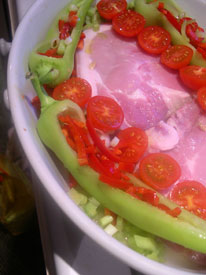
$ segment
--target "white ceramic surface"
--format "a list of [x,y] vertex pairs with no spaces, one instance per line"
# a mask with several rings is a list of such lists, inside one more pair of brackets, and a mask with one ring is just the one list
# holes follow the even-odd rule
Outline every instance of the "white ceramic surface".
[[[146,274],[158,275],[187,274],[206,274],[197,270],[188,269],[180,264],[177,259],[170,259],[167,264],[163,264],[152,261],[126,247],[109,236],[86,216],[69,198],[66,192],[67,188],[63,178],[59,172],[50,156],[40,141],[35,128],[36,120],[35,116],[25,97],[31,99],[35,93],[30,83],[24,78],[27,71],[27,59],[29,54],[35,45],[44,38],[44,35],[56,13],[63,8],[68,1],[66,0],[38,0],[31,8],[22,21],[16,33],[10,54],[8,68],[8,87],[11,111],[17,132],[27,156],[31,164],[43,185],[55,201],[62,209],[69,218],[94,240],[114,255],[133,268]],[[189,14],[193,15],[198,15],[198,21],[204,26],[204,9],[206,12],[206,1],[200,0],[186,0],[188,1],[179,0],[178,2],[185,7]]]

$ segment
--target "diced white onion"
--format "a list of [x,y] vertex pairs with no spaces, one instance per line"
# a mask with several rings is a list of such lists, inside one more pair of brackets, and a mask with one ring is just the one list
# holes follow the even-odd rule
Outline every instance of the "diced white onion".
[[118,230],[116,227],[111,224],[109,224],[104,230],[105,232],[111,236],[113,236]]
[[119,138],[115,136],[111,141],[110,144],[110,146],[115,147],[119,142]]

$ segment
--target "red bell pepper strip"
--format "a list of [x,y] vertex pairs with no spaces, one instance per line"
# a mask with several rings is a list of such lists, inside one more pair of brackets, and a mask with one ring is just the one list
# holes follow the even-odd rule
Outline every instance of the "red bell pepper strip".
[[206,59],[206,49],[205,48],[197,47],[197,51],[201,54],[204,59]]
[[164,14],[170,23],[180,32],[181,32],[181,25],[177,19],[171,12],[164,8],[164,3],[160,2],[159,3],[158,10],[163,14]]
[[110,151],[109,151],[100,138],[97,133],[95,129],[89,119],[87,119],[87,122],[86,122],[88,130],[92,139],[94,143],[102,153],[102,154],[106,156],[111,160],[117,162],[121,161],[120,160],[120,158],[115,155]]
[[69,24],[72,28],[76,26],[78,19],[77,12],[75,11],[70,11],[69,14],[68,18]]
[[63,123],[65,127],[68,127],[68,129],[74,140],[76,146],[78,161],[80,165],[86,165],[88,164],[88,160],[85,145],[83,139],[77,127],[73,121],[69,116],[59,116],[59,121]]
[[127,181],[125,181],[120,179],[112,178],[109,176],[102,174],[100,174],[99,179],[101,181],[108,184],[109,185],[115,188],[117,188],[123,190],[127,190],[131,185],[131,183]]
[[76,146],[74,142],[71,138],[68,133],[68,129],[64,127],[62,129],[62,133],[63,133],[66,139],[68,144],[72,149],[76,151]]
[[181,209],[178,207],[177,207],[172,210],[170,208],[163,204],[158,204],[157,207],[162,210],[164,211],[168,214],[174,217],[176,217],[181,213]]
[[38,52],[39,55],[44,55],[50,57],[58,58],[62,58],[62,55],[58,55],[57,52],[57,48],[52,48],[54,49],[49,49],[44,53]]
[[89,154],[89,166],[99,173],[102,174],[104,174],[110,177],[114,176],[113,175],[110,171],[111,170],[106,169],[108,168],[104,166],[95,154],[91,153],[93,154]]

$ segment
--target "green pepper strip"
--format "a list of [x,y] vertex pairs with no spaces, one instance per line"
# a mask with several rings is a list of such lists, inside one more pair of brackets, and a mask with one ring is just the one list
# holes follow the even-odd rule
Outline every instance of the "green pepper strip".
[[[38,54],[38,52],[45,51],[43,50],[50,48],[52,39],[58,38],[58,20],[55,20],[56,23],[55,28],[53,25],[53,30],[50,30],[45,41],[39,46],[30,54],[29,61],[29,67],[31,72],[37,74],[41,83],[44,84],[48,84],[51,86],[55,86],[69,78],[73,70],[74,64],[74,55],[78,44],[85,20],[87,12],[93,1],[94,0],[83,0],[78,10],[77,15],[79,19],[78,20],[76,25],[73,29],[71,35],[71,41],[66,47],[63,58],[57,58],[49,57]],[[62,12],[57,18],[60,18],[64,15],[66,10],[68,12],[75,3],[79,3],[79,0],[75,0],[70,3],[69,8],[65,8]]]
[[[79,106],[69,100],[60,101],[56,101],[47,96],[37,77],[32,78],[33,85],[40,99],[42,107],[40,117],[37,124],[38,134],[45,145],[52,150],[82,187],[92,196],[98,200],[103,206],[109,209],[141,229],[163,238],[200,252],[206,253],[206,222],[186,211],[181,211],[184,213],[175,218],[169,215],[163,211],[143,201],[139,200],[120,190],[112,187],[100,181],[98,173],[88,166],[80,166],[78,162],[76,152],[71,149],[61,131],[58,119],[58,114],[67,114],[76,119],[85,122],[85,118],[83,113]],[[161,199],[164,204],[174,208],[179,206],[165,198]],[[137,180],[131,176],[131,182],[137,186]]]
[[193,56],[190,64],[197,65],[202,67],[206,67],[206,61],[198,51],[190,44],[188,39],[185,37],[185,33],[184,33],[181,28],[181,34],[169,21],[158,9],[159,2],[163,2],[166,10],[167,9],[174,17],[177,17],[183,12],[180,7],[178,7],[176,3],[172,0],[162,0],[149,3],[148,4],[146,0],[134,0],[134,2],[135,10],[144,16],[146,20],[146,24],[147,26],[152,25],[160,25],[170,33],[172,39],[172,43],[176,45],[185,45],[189,47],[193,50]]

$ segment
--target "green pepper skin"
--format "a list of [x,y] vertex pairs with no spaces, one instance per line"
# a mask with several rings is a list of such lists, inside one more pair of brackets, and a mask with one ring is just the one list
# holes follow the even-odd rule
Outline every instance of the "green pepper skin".
[[[143,201],[134,198],[128,194],[120,190],[113,188],[99,180],[99,174],[88,166],[79,166],[76,154],[68,145],[64,136],[61,131],[57,116],[62,113],[66,113],[73,117],[82,121],[85,121],[84,115],[79,106],[69,100],[59,101],[50,100],[44,93],[37,78],[33,78],[32,82],[41,101],[42,107],[41,115],[38,121],[37,126],[38,133],[44,144],[54,152],[59,159],[78,182],[89,194],[95,198],[105,207],[110,209],[136,226],[146,231],[163,238],[182,245],[187,248],[201,252],[206,254],[206,222],[200,219],[187,211],[187,218],[183,216],[175,218],[167,214],[163,211]],[[131,177],[131,182],[136,185],[140,183],[133,177]],[[172,206],[177,207],[177,205],[171,202],[167,202],[173,205]],[[164,203],[169,200],[164,197]]]
[[[74,56],[80,37],[83,27],[86,15],[93,1],[94,0],[83,0],[81,3],[79,0],[75,0],[70,3],[69,7],[64,8],[63,10],[56,19],[46,37],[45,41],[39,45],[37,47],[30,55],[29,60],[29,68],[31,72],[37,74],[42,85],[43,84],[48,84],[53,87],[57,85],[70,77],[74,67]],[[51,40],[58,38],[59,34],[58,33],[58,21],[60,18],[64,18],[67,12],[67,17],[69,11],[74,4],[81,4],[78,10],[77,15],[79,19],[71,34],[71,42],[67,46],[63,58],[56,58],[39,55],[38,52],[44,51],[51,47]]]
[[147,26],[152,25],[157,25],[161,26],[169,32],[171,36],[172,42],[174,44],[181,45],[185,45],[189,47],[193,50],[193,57],[190,64],[197,65],[202,67],[206,67],[206,61],[198,51],[190,44],[188,39],[182,34],[176,30],[176,29],[167,19],[162,13],[158,11],[157,7],[158,7],[159,2],[164,2],[166,10],[167,9],[168,10],[176,17],[183,12],[180,7],[179,8],[173,0],[164,0],[158,1],[151,3],[147,3],[147,1],[145,0],[134,0],[134,2],[135,10],[144,16],[146,20],[146,24]]

